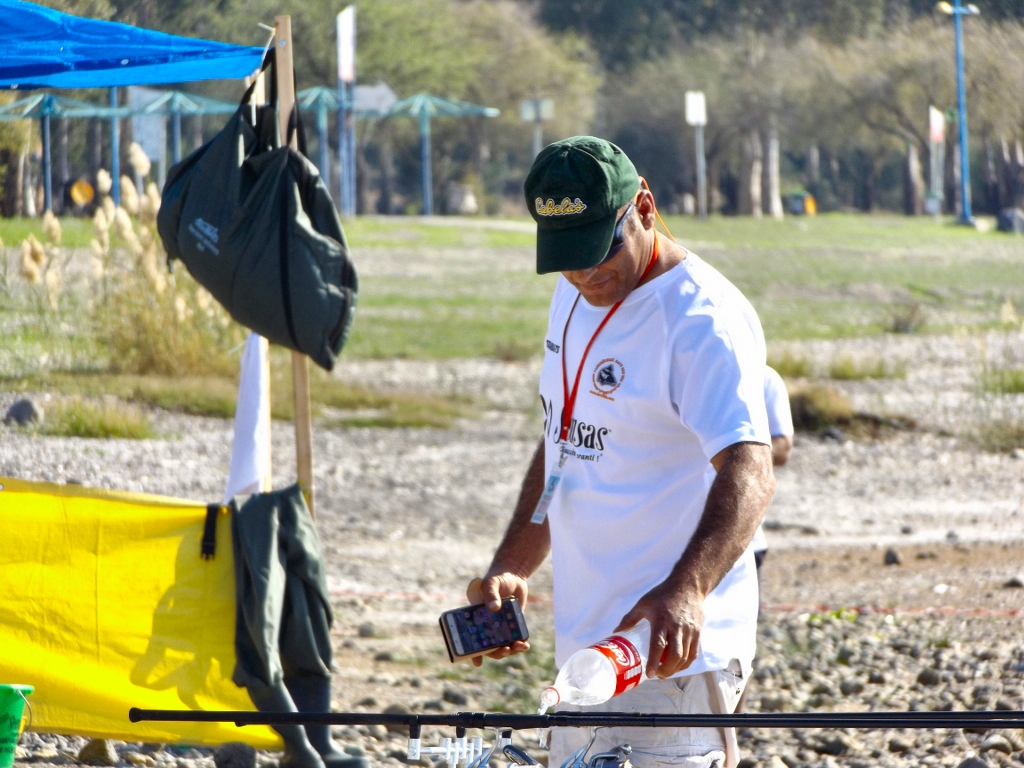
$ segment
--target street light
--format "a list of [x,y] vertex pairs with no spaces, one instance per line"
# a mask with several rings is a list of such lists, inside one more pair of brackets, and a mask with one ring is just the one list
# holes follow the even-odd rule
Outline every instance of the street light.
[[959,127],[959,137],[961,168],[961,196],[962,208],[959,223],[973,226],[974,220],[971,211],[966,101],[963,52],[962,15],[979,15],[980,11],[975,4],[962,5],[960,0],[954,0],[953,4],[944,1],[937,4],[937,10],[942,13],[953,16],[955,29]]

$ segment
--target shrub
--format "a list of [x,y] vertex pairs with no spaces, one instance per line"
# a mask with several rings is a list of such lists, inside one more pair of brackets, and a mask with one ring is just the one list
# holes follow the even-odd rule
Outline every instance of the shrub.
[[145,439],[156,436],[149,416],[136,407],[121,403],[90,403],[77,397],[54,404],[47,408],[45,421],[37,430],[42,434],[68,437]]
[[812,375],[811,367],[809,362],[805,357],[796,355],[787,350],[781,357],[770,357],[767,364],[785,378],[806,378]]
[[889,366],[881,357],[873,360],[856,360],[848,355],[835,358],[830,365],[829,372],[830,378],[840,380],[889,379],[904,378],[906,374],[906,367],[902,362]]
[[832,426],[849,424],[854,416],[850,401],[841,393],[828,385],[807,385],[793,388],[790,392],[790,402],[795,428],[799,430],[814,431]]
[[917,332],[923,328],[926,319],[924,311],[920,304],[914,303],[904,303],[896,306],[892,309],[889,327],[890,332],[907,334]]

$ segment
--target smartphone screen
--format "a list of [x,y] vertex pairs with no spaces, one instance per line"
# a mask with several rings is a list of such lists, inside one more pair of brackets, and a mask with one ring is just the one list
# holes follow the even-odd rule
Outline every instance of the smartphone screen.
[[457,638],[456,651],[460,656],[510,645],[523,638],[512,601],[505,601],[499,613],[493,613],[484,605],[472,606],[447,613],[446,618],[453,638]]

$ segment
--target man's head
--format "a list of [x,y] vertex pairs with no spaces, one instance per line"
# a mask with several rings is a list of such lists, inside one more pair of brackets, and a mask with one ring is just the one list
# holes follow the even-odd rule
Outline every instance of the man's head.
[[549,145],[538,155],[524,185],[528,207],[537,224],[537,274],[559,271],[593,306],[608,306],[625,297],[637,284],[649,260],[653,242],[654,202],[650,192],[642,188],[635,167],[617,146],[599,138],[578,136]]

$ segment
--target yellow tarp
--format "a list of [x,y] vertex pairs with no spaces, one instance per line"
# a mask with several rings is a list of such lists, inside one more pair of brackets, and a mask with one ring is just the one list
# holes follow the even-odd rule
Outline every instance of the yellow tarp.
[[235,596],[230,517],[225,509],[218,520],[216,557],[206,561],[199,556],[206,506],[172,498],[0,479],[0,682],[32,684],[33,730],[140,741],[216,744],[237,739],[262,748],[280,747],[280,738],[269,728],[210,723],[129,723],[129,707],[164,709],[255,709],[246,691],[230,681],[234,666]]

